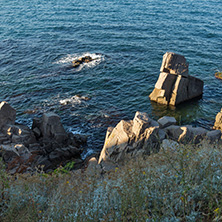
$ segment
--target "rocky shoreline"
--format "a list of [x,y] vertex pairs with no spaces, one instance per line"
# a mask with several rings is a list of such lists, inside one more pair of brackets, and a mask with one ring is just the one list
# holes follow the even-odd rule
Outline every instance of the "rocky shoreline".
[[[16,123],[16,110],[10,106],[6,101],[0,102],[0,155],[5,163],[8,174],[25,173],[33,173],[37,171],[51,172],[60,166],[63,166],[70,161],[72,161],[72,170],[77,169],[85,169],[90,170],[95,169],[99,174],[109,171],[125,161],[140,156],[146,156],[157,152],[166,144],[173,146],[180,143],[197,145],[204,141],[211,143],[221,143],[222,121],[222,110],[217,114],[214,126],[212,130],[207,130],[201,127],[194,127],[190,125],[178,126],[175,117],[164,116],[156,121],[150,118],[148,114],[143,112],[136,112],[134,119],[128,121],[122,120],[114,127],[108,127],[103,148],[101,152],[98,156],[98,160],[94,157],[83,160],[80,155],[87,146],[87,136],[76,134],[66,132],[62,124],[58,115],[54,113],[45,113],[39,118],[34,118],[31,129],[27,126]],[[150,99],[158,103],[169,105],[176,105],[185,101],[201,96],[203,92],[203,81],[189,75],[188,64],[183,56],[169,52],[168,51],[163,57],[163,61],[160,69],[161,73],[153,91],[150,95]],[[64,104],[71,101],[65,100]]]
[[212,130],[207,130],[201,127],[194,127],[190,125],[178,126],[174,117],[164,116],[156,121],[150,118],[147,113],[141,112],[136,112],[134,119],[128,121],[122,120],[114,127],[108,127],[103,148],[100,154],[98,160],[94,157],[89,157],[85,160],[81,159],[81,154],[87,146],[87,136],[76,134],[66,132],[62,124],[58,115],[54,113],[44,113],[41,118],[37,118],[33,119],[32,128],[16,123],[16,111],[5,101],[0,103],[0,155],[5,163],[8,174],[25,173],[33,173],[37,171],[51,172],[60,166],[63,166],[70,161],[74,163],[72,167],[73,170],[80,169],[86,169],[90,171],[95,168],[98,173],[103,173],[113,169],[120,164],[130,159],[148,155],[159,152],[161,146],[167,143],[170,147],[180,143],[197,145],[204,141],[211,143],[221,143],[222,121],[222,110],[217,114],[215,123]]

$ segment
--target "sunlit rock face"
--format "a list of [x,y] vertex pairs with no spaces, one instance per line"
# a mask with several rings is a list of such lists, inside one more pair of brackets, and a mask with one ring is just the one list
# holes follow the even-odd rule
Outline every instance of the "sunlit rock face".
[[175,106],[185,101],[195,98],[200,97],[203,93],[203,81],[197,78],[193,77],[189,75],[188,64],[184,56],[176,54],[171,52],[168,52],[164,54],[159,77],[152,92],[149,96],[150,100],[162,104]]
[[217,129],[222,131],[222,108],[221,110],[216,116],[214,125],[214,129]]
[[136,112],[135,116],[133,120],[127,121],[121,120],[114,129],[109,128],[104,145],[100,155],[98,163],[109,161],[114,163],[122,161],[127,159],[133,157],[143,154],[149,154],[154,152],[158,152],[159,148],[159,126],[157,122],[153,120],[145,113],[140,112]]

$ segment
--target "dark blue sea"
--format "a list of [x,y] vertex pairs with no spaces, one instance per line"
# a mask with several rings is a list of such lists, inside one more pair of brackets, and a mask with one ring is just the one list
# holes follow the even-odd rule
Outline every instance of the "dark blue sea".
[[[213,123],[215,116],[222,106],[222,80],[215,79],[214,72],[222,70],[222,0],[115,0],[87,0],[83,1],[57,0],[0,0],[0,74],[1,78],[0,101],[6,101],[17,110],[17,121],[31,126],[33,117],[40,116],[44,112],[53,111],[60,115],[63,123],[67,130],[87,134],[89,138],[89,149],[100,150],[102,147],[107,127],[115,124],[121,119],[132,119],[137,110],[146,112],[155,119],[165,115],[175,116],[180,124],[190,123],[208,127]],[[174,109],[151,103],[148,96],[151,92],[158,77],[163,55],[167,51],[172,51],[183,55],[188,59],[190,75],[203,79],[205,85],[203,99],[183,104]],[[96,59],[91,63],[83,65],[75,69],[71,67],[71,60],[85,55],[89,55]]]

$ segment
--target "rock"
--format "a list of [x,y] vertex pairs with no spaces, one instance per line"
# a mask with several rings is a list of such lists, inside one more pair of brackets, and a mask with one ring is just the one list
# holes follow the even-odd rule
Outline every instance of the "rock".
[[129,140],[129,135],[127,134],[130,134],[132,130],[132,121],[126,122],[128,121],[121,120],[113,130],[110,135],[105,142],[104,146],[101,152],[98,163],[101,163],[102,160],[105,161],[111,157],[112,159],[112,155],[119,154],[121,150],[124,150],[127,145]]
[[204,85],[203,81],[197,78],[190,76],[187,77],[189,78],[185,78],[182,76],[178,76],[176,81],[173,87],[169,104],[174,106],[186,101],[199,97],[201,97],[203,93],[203,85]]
[[162,150],[163,148],[164,152],[168,151],[173,152],[177,151],[180,147],[178,142],[168,139],[164,139],[162,142],[161,147]]
[[166,52],[163,57],[162,66],[161,64],[160,72],[166,72],[171,74],[182,75],[187,77],[188,75],[188,69],[189,65],[186,61],[185,57],[181,55],[173,53],[174,52]]
[[165,116],[161,118],[156,122],[158,122],[161,129],[167,127],[171,125],[175,125],[176,123],[176,119],[173,117]]
[[164,130],[166,133],[168,138],[172,139],[172,140],[184,143],[192,143],[196,144],[198,143],[205,138],[207,131],[207,130],[201,127],[194,127],[189,125],[185,126],[177,126],[171,125],[171,126],[164,128]]
[[90,56],[83,56],[85,57],[81,57],[73,61],[72,62],[73,67],[76,68],[80,66],[80,65],[84,63],[88,63],[94,60],[96,59],[94,59]]
[[40,135],[44,138],[49,139],[47,140],[53,139],[56,143],[61,144],[65,143],[65,142],[68,138],[68,136],[60,120],[60,118],[57,114],[53,113],[44,113],[41,119],[37,119],[33,120],[33,123],[32,128],[35,133],[36,134],[38,138]]
[[167,137],[167,138],[177,141],[178,141],[181,135],[184,131],[180,126],[172,125],[171,126],[164,128],[165,133],[166,131]]
[[149,96],[150,100],[162,104],[175,106],[185,101],[202,96],[203,92],[203,81],[197,78],[188,75],[188,63],[187,65],[186,60],[183,56],[172,53],[166,53],[163,58],[163,62],[160,70],[161,72],[158,79],[154,89]]
[[18,152],[14,147],[15,146],[9,145],[2,145],[1,144],[0,149],[1,157],[2,155],[4,161],[7,163],[11,161],[15,158],[20,156]]
[[206,133],[206,139],[210,141],[211,143],[216,142],[217,142],[221,139],[221,135],[222,135],[220,130],[213,130]]
[[168,105],[169,102],[171,97],[172,89],[176,80],[177,77],[178,76],[167,73],[160,73],[159,77],[156,84],[155,83],[155,87],[151,94],[149,96],[150,100],[162,104]]
[[144,132],[144,130],[148,127],[150,123],[149,118],[147,113],[138,112],[137,111],[133,120],[133,124],[132,131],[138,138],[138,134],[139,135]]
[[166,133],[163,129],[159,129],[159,134],[158,134],[160,142],[164,140],[166,137]]
[[86,174],[90,176],[94,176],[98,177],[100,176],[102,172],[102,168],[101,167],[98,163],[96,158],[94,157],[93,157],[88,161],[88,165],[86,169]]
[[221,110],[216,116],[214,126],[214,127],[212,128],[217,129],[222,131],[222,108]]
[[101,151],[98,163],[101,164],[104,162],[110,163],[112,165],[125,160],[129,158],[135,157],[139,155],[148,154],[148,155],[154,152],[158,152],[159,148],[159,126],[151,126],[154,125],[159,125],[148,116],[146,113],[136,112],[135,116],[133,121],[127,121],[121,120],[114,129],[109,129],[106,135],[106,139],[102,151]]
[[4,125],[9,124],[13,124],[15,123],[16,115],[16,110],[10,106],[7,102],[4,101],[0,103],[0,130]]
[[29,127],[19,124],[14,125],[8,124],[2,128],[2,132],[6,135],[8,136],[12,143],[22,143],[26,146],[27,146],[32,143],[35,143],[36,141],[35,137],[32,131],[32,130],[29,129]]

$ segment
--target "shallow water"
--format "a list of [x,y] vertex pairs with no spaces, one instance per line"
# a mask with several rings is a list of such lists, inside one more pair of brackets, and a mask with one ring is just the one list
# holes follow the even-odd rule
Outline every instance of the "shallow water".
[[[89,1],[50,0],[46,1],[5,0],[1,2],[0,13],[0,73],[1,77],[0,100],[7,100],[17,111],[17,121],[31,125],[32,117],[41,115],[45,111],[54,111],[60,115],[67,130],[89,134],[89,148],[94,149],[101,149],[107,126],[114,125],[121,119],[132,119],[137,110],[146,112],[155,119],[163,115],[171,115],[176,117],[179,123],[193,123],[205,125],[212,124],[216,114],[221,108],[222,81],[214,78],[214,73],[222,70],[222,0],[198,0],[156,1],[152,0],[104,1],[95,0]],[[204,94],[202,99],[181,105],[174,109],[164,107],[150,102],[148,96],[151,92],[158,77],[163,54],[167,51],[172,51],[184,55],[189,63],[190,74],[204,80]],[[71,60],[84,55],[90,55],[97,58],[93,63],[81,66],[76,69],[71,68]],[[71,98],[76,95],[89,97],[89,100],[80,99],[76,102],[65,105],[61,104],[62,100]]]

